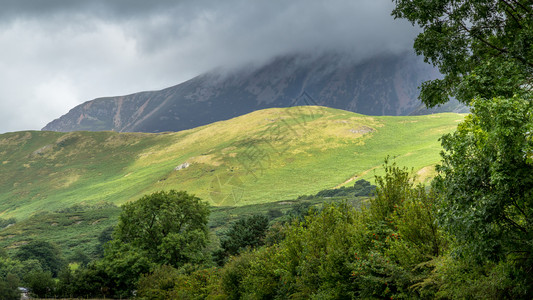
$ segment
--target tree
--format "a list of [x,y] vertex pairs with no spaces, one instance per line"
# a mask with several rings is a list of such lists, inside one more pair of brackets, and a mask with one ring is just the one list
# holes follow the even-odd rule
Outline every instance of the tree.
[[35,259],[29,259],[21,262],[21,261],[7,257],[3,258],[0,258],[0,278],[6,278],[11,274],[19,279],[23,278],[26,274],[38,271],[42,271],[42,267],[40,262]]
[[113,226],[109,226],[102,231],[98,237],[98,240],[99,244],[97,244],[96,248],[96,252],[99,257],[102,257],[104,253],[104,248],[105,244],[113,239],[112,236],[113,230],[114,232],[114,228]]
[[75,282],[74,273],[70,266],[65,266],[59,273],[57,279],[58,279],[56,287],[56,296],[64,298],[68,297],[73,298],[75,290]]
[[516,94],[522,95],[531,91],[533,84],[533,4],[530,0],[465,0],[461,1],[447,0],[392,0],[397,4],[392,14],[396,18],[404,18],[424,29],[416,39],[414,45],[417,54],[423,54],[426,61],[438,67],[444,78],[425,82],[421,87],[420,99],[429,107],[447,102],[450,95],[467,104],[475,97],[489,99],[499,96],[509,98]]
[[104,230],[98,239],[104,248],[104,257],[100,260],[94,261],[72,273],[65,272],[62,276],[64,285],[59,285],[59,293],[82,297],[113,297],[117,298],[132,297],[138,282],[142,275],[152,272],[156,267],[164,264],[179,268],[188,263],[197,263],[203,258],[208,239],[207,222],[209,211],[208,206],[198,198],[185,192],[179,192],[172,190],[168,192],[159,192],[143,196],[139,200],[123,205],[119,220],[110,240],[110,228]]
[[61,252],[57,246],[49,242],[45,241],[33,241],[29,243],[21,246],[15,255],[15,258],[21,261],[24,261],[32,259],[39,261],[42,267],[43,271],[50,271],[53,276],[57,276],[58,272],[64,266],[64,262],[61,256]]
[[137,297],[148,300],[171,299],[228,299],[225,297],[217,297],[220,292],[219,283],[220,285],[220,275],[217,268],[203,269],[184,273],[176,269],[166,265],[158,266],[151,274],[144,274],[139,281],[137,292]]
[[114,239],[120,242],[128,244],[135,249],[143,251],[158,264],[167,264],[177,267],[189,262],[197,261],[201,255],[201,250],[207,245],[208,237],[207,223],[209,214],[208,206],[198,198],[185,192],[172,190],[168,192],[157,192],[143,197],[136,201],[123,206],[123,210],[119,217],[119,221],[114,234]]
[[312,204],[311,202],[305,202],[301,201],[294,205],[293,206],[291,210],[287,212],[287,215],[294,219],[298,219],[299,221],[303,221],[307,215],[308,215],[316,210],[316,209]]
[[361,180],[356,181],[352,187],[347,187],[343,186],[339,188],[332,189],[328,189],[320,191],[314,197],[350,197],[369,196],[373,195],[377,186],[372,185],[367,181],[363,179],[359,179]]
[[139,281],[138,288],[138,295],[144,299],[170,299],[169,295],[173,289],[174,289],[178,282],[180,274],[177,269],[167,265],[162,265],[157,268],[150,274],[146,274],[142,276]]
[[445,240],[436,223],[435,204],[435,194],[431,189],[427,191],[424,185],[414,185],[416,177],[405,168],[398,167],[395,162],[391,163],[387,157],[383,166],[385,172],[384,176],[376,176],[376,196],[369,199],[367,205],[363,206],[361,215],[363,227],[357,231],[364,237],[359,239],[357,253],[352,275],[359,291],[358,296],[362,298],[372,298],[376,296],[398,298],[434,298],[434,294],[430,291],[419,286],[433,270],[431,261],[441,254],[445,246]]
[[438,168],[439,173],[434,183],[443,196],[440,202],[440,223],[457,238],[463,253],[470,254],[481,262],[487,259],[497,262],[501,260],[510,259],[531,272],[533,264],[533,244],[531,243],[533,234],[533,166],[532,162],[533,152],[533,102],[516,97],[510,99],[496,98],[489,101],[477,100],[473,102],[472,114],[459,125],[457,132],[446,135],[441,139],[444,150],[442,163]]
[[225,238],[221,239],[221,252],[217,253],[219,263],[222,263],[225,257],[238,254],[243,248],[250,247],[254,248],[263,245],[266,234],[269,224],[269,218],[263,215],[254,215],[242,218],[233,224],[227,233]]
[[52,273],[49,271],[46,272],[42,271],[34,271],[27,274],[26,275],[23,280],[25,284],[29,289],[32,295],[41,298],[51,297],[55,295],[55,283],[52,277]]
[[0,278],[0,291],[1,299],[6,300],[17,300],[21,299],[20,292],[18,289],[19,283],[19,278],[16,276],[12,274],[8,274],[5,278]]
[[89,256],[79,248],[75,250],[72,256],[70,256],[69,261],[69,262],[73,262],[77,263],[81,266],[87,266],[87,265],[91,260]]
[[[482,290],[489,291],[486,295],[529,299],[533,298],[533,246],[532,242],[533,190],[533,5],[532,0],[395,0],[396,6],[392,14],[398,18],[405,18],[423,28],[414,45],[417,54],[423,54],[426,61],[437,66],[446,77],[424,83],[419,97],[428,107],[444,103],[452,96],[472,106],[472,112],[458,128],[457,132],[442,137],[443,159],[433,186],[440,192],[438,203],[438,222],[454,238],[453,245],[454,261],[447,263],[452,257],[447,254],[437,266],[433,279],[443,282],[444,291],[460,291],[454,296],[468,298]],[[464,278],[466,274],[473,274],[466,286],[470,292],[462,293],[465,289],[457,286],[458,281],[452,278]]]
[[64,274],[60,274],[60,280],[62,280],[60,286],[62,292],[66,292],[70,294],[65,296],[71,297],[88,298],[91,297],[103,297],[101,298],[113,297],[115,293],[119,293],[122,291],[112,290],[112,285],[115,284],[110,276],[107,272],[105,264],[100,259],[91,263],[86,267],[79,268],[71,274]]
[[89,266],[98,273],[102,274],[98,280],[102,280],[102,287],[110,294],[115,297],[126,298],[132,296],[138,281],[142,274],[149,273],[155,266],[153,259],[146,251],[134,247],[130,244],[125,244],[118,240],[112,241],[108,250],[105,255],[104,259],[100,260]]
[[357,196],[371,196],[375,193],[376,187],[375,185],[371,185],[370,182],[367,181],[363,179],[360,179],[354,183],[353,190],[355,191],[354,195]]

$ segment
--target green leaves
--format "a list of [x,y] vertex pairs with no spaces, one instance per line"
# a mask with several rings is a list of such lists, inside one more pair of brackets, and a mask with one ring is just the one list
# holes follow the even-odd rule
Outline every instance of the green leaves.
[[[148,273],[158,266],[165,264],[178,268],[190,263],[200,263],[204,257],[203,251],[208,243],[207,221],[209,213],[207,205],[198,198],[185,192],[179,192],[172,190],[168,192],[159,192],[147,195],[134,202],[124,205],[111,241],[107,242],[103,259],[95,262],[77,274],[77,278],[88,278],[79,283],[89,283],[87,287],[83,286],[77,287],[77,294],[85,295],[99,294],[93,291],[92,286],[100,286],[102,295],[110,294],[116,297],[131,297],[141,275]],[[104,235],[103,241],[107,239]]]
[[435,193],[426,191],[424,186],[413,186],[413,176],[405,169],[385,162],[385,176],[376,178],[377,187],[376,198],[368,200],[361,210],[345,202],[325,203],[322,208],[313,210],[303,219],[295,219],[285,227],[285,238],[279,243],[244,252],[230,259],[222,270],[222,284],[224,292],[232,299],[325,299],[382,298],[415,298],[426,294],[428,299],[435,295],[434,290],[413,286],[427,278],[434,268],[433,260],[442,253],[446,245],[445,239],[436,224]]
[[223,265],[229,256],[238,254],[249,249],[257,248],[265,244],[265,240],[268,228],[269,228],[269,219],[264,215],[252,215],[240,219],[232,225],[223,238],[221,238],[220,249],[214,252],[214,257],[217,264]]
[[530,90],[533,77],[533,5],[530,0],[500,1],[470,0],[463,1],[441,0],[395,0],[396,7],[391,14],[396,18],[404,18],[420,26],[423,30],[416,39],[414,45],[417,54],[425,56],[425,61],[437,66],[445,78],[426,82],[422,86],[420,98],[428,107],[446,103],[451,96],[466,104],[474,97],[480,97],[488,99],[499,96],[504,97],[511,97],[515,94],[522,95]]
[[440,221],[448,231],[456,236],[464,252],[473,254],[478,260],[491,259],[497,261],[512,253],[524,258],[531,256],[533,248],[530,243],[532,231],[531,217],[533,216],[533,167],[529,161],[533,144],[530,134],[533,123],[533,102],[517,97],[507,99],[498,97],[488,101],[478,99],[473,102],[472,115],[459,125],[456,133],[447,135],[442,138],[442,144],[444,149],[442,165],[438,167],[439,174],[436,179],[435,184],[444,197],[440,202]]
[[114,238],[146,252],[156,263],[163,263],[178,267],[188,262],[197,261],[199,252],[207,245],[207,223],[209,212],[208,206],[198,198],[189,194],[172,190],[168,192],[159,192],[145,196],[134,202],[124,205],[115,233]]
[[63,259],[61,258],[61,254],[60,250],[56,245],[46,241],[33,241],[20,247],[15,256],[16,259],[23,261],[35,259],[40,263],[44,271],[49,271],[52,275],[56,276],[61,268],[63,267],[64,263]]

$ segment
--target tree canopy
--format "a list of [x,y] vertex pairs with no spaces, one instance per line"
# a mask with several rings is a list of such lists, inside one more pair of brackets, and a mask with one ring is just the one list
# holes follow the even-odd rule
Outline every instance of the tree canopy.
[[15,258],[21,261],[25,261],[33,259],[38,261],[41,264],[43,271],[50,271],[54,276],[58,274],[59,270],[63,267],[64,263],[62,259],[60,249],[56,245],[46,241],[41,241],[37,240],[21,246],[15,254]]
[[475,97],[489,99],[499,96],[509,98],[516,94],[520,95],[532,91],[533,77],[533,2],[529,0],[465,0],[461,1],[447,0],[393,0],[397,4],[392,14],[396,18],[404,18],[421,27],[423,31],[416,38],[414,45],[417,54],[424,56],[426,61],[438,67],[444,78],[425,82],[421,87],[420,99],[430,107],[447,102],[450,96],[455,97],[460,101],[467,104]]
[[199,198],[182,191],[172,191],[165,192],[158,192],[144,196],[138,200],[124,205],[113,238],[120,242],[129,244],[136,249],[145,251],[153,258],[155,263],[163,263],[175,266],[179,266],[197,258],[198,253],[206,246],[208,233],[207,227],[208,217],[210,212],[206,203],[202,202]]
[[444,150],[442,165],[438,167],[439,174],[435,180],[443,196],[441,207],[441,223],[455,235],[468,252],[472,252],[479,258],[499,260],[510,254],[521,259],[526,259],[532,266],[533,245],[531,245],[533,208],[533,165],[531,161],[533,153],[533,141],[531,137],[533,130],[533,102],[514,97],[510,99],[495,98],[490,101],[477,100],[473,102],[472,114],[460,125],[455,133],[446,135],[441,139]]

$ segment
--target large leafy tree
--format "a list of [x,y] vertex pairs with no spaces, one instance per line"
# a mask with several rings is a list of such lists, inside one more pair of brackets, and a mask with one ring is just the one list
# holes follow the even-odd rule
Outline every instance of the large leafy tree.
[[426,105],[433,106],[447,102],[450,96],[455,97],[460,101],[467,104],[475,97],[489,99],[499,96],[509,98],[516,94],[523,94],[531,92],[533,81],[533,0],[392,0],[397,4],[392,15],[397,18],[404,18],[421,27],[422,31],[415,40],[414,47],[418,55],[423,55],[426,61],[438,67],[445,78],[425,82],[422,86],[420,98]]
[[436,184],[444,196],[440,208],[440,220],[447,230],[454,234],[465,253],[473,254],[480,262],[489,259],[496,261],[511,259],[523,266],[529,266],[528,272],[533,272],[533,190],[533,165],[531,160],[533,155],[533,102],[516,97],[510,99],[496,98],[490,101],[478,100],[473,102],[472,112],[458,128],[457,132],[444,136],[441,141],[444,148],[442,165],[438,167],[439,174],[436,178]]
[[[74,274],[72,294],[79,296],[98,296],[131,297],[142,274],[147,274],[160,265],[167,265],[179,268],[188,263],[199,263],[205,256],[204,250],[208,241],[208,232],[207,225],[209,213],[208,205],[198,198],[183,191],[172,190],[167,192],[158,192],[144,196],[136,201],[123,205],[119,220],[112,235],[112,240],[105,243],[104,255],[103,259],[92,263]],[[104,236],[102,241],[107,240]]]
[[15,258],[21,261],[33,260],[37,260],[41,264],[43,271],[50,271],[53,276],[57,276],[59,271],[64,265],[64,261],[61,256],[61,251],[56,245],[46,241],[37,240],[21,246],[15,254]]
[[[426,62],[432,62],[444,74],[444,78],[427,82],[422,85],[420,98],[428,107],[444,103],[452,96],[471,105],[471,113],[458,127],[457,132],[442,137],[443,160],[434,183],[440,194],[438,206],[438,221],[454,239],[453,253],[462,255],[449,256],[451,264],[438,264],[435,273],[418,286],[430,286],[432,282],[440,282],[442,290],[450,297],[450,292],[457,297],[470,297],[482,290],[491,291],[484,296],[531,299],[533,295],[533,225],[531,220],[533,213],[533,0],[393,0],[396,4],[393,16],[407,19],[423,28],[413,45],[418,55],[424,55]],[[458,288],[456,278],[464,278],[466,273],[469,284]]]
[[128,244],[136,250],[144,251],[158,264],[167,264],[177,267],[189,262],[195,262],[200,258],[202,249],[206,246],[208,239],[208,232],[207,225],[209,213],[208,205],[198,198],[185,192],[172,190],[168,192],[157,192],[143,197],[136,201],[124,205],[114,235],[115,241]]

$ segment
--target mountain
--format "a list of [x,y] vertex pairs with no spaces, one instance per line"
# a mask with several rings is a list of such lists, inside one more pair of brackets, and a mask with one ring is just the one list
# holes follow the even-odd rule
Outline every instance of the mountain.
[[258,111],[228,120],[174,133],[157,133],[77,132],[30,131],[1,134],[0,142],[0,217],[24,219],[40,211],[53,211],[80,204],[91,205],[108,202],[119,205],[155,191],[172,189],[188,191],[216,206],[237,206],[293,199],[302,194],[314,194],[321,190],[352,183],[358,178],[372,180],[387,155],[395,156],[399,165],[413,167],[422,179],[434,174],[431,167],[439,161],[440,145],[437,138],[455,129],[463,115],[449,113],[418,116],[366,116],[341,110],[316,106],[275,108]]
[[345,55],[331,53],[320,55],[289,55],[276,58],[260,66],[250,66],[230,71],[220,70],[207,73],[175,86],[159,91],[142,92],[125,96],[100,98],[82,104],[45,126],[43,130],[64,132],[84,130],[93,131],[138,132],[159,132],[184,130],[243,115],[260,109],[301,105],[318,105],[346,110],[368,115],[408,115],[416,111],[418,115],[424,112],[417,99],[418,91],[417,87],[424,81],[438,76],[437,71],[412,54],[405,54],[376,57],[365,61],[357,61]]

